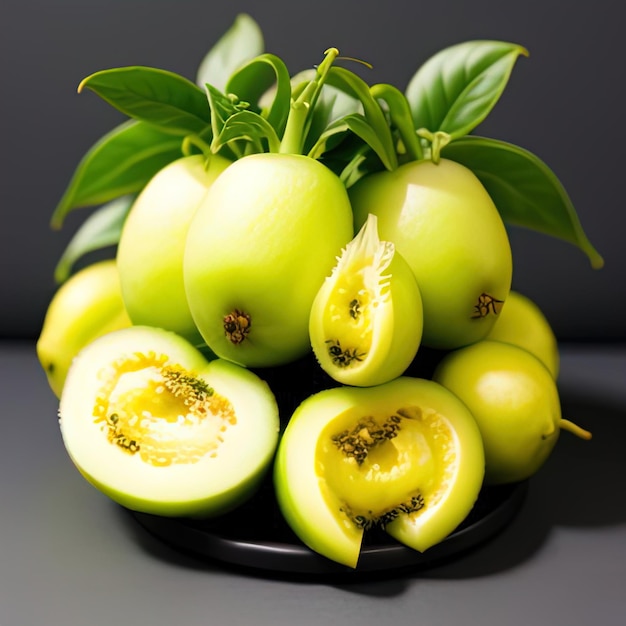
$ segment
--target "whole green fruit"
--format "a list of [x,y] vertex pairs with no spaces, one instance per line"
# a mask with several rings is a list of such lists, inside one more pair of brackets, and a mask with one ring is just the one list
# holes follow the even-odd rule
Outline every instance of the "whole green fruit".
[[541,309],[528,297],[516,291],[511,290],[507,299],[496,322],[486,338],[513,344],[526,349],[540,359],[549,370],[555,379],[559,376],[560,358],[557,339],[551,326]]
[[37,355],[52,390],[56,396],[60,397],[71,362],[79,351],[96,338],[109,332],[130,326],[131,322],[125,309],[121,293],[118,271],[115,260],[106,260],[89,265],[71,276],[54,294],[48,306],[40,334],[36,346]]
[[160,327],[177,333],[196,345],[202,343],[202,337],[196,328],[187,303],[183,279],[183,260],[185,243],[190,222],[209,189],[215,180],[231,162],[215,154],[207,160],[204,156],[194,155],[176,160],[159,171],[146,186],[135,201],[124,225],[118,248],[117,258],[124,301],[128,313],[134,324]]
[[195,323],[210,349],[219,356],[246,366],[273,366],[290,362],[310,351],[308,324],[311,305],[326,276],[330,273],[341,250],[353,237],[351,206],[344,186],[338,177],[318,161],[302,155],[262,153],[247,156],[235,161],[214,183],[191,223],[184,257],[184,277],[188,303]]
[[522,481],[534,475],[546,461],[556,444],[561,429],[567,429],[584,438],[590,438],[590,434],[562,417],[559,395],[555,380],[545,366],[533,355],[523,348],[498,341],[484,340],[452,352],[442,359],[432,377],[460,398],[469,408],[480,428],[485,450],[485,481],[493,485]]
[[453,161],[442,159],[436,164],[431,161],[415,161],[404,164],[392,171],[383,171],[366,176],[349,189],[354,211],[356,228],[360,227],[370,213],[377,215],[380,239],[393,242],[414,272],[422,297],[424,312],[423,344],[433,348],[452,349],[483,339],[490,331],[509,292],[512,278],[512,255],[506,229],[491,198],[476,176],[467,168]]

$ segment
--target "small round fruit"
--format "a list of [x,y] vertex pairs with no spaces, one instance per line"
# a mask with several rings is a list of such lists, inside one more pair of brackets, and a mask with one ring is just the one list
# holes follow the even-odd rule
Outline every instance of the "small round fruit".
[[302,155],[263,153],[247,156],[235,161],[217,180],[194,217],[187,240],[184,264],[185,286],[191,313],[208,346],[219,356],[249,367],[275,366],[288,363],[310,352],[308,325],[310,309],[315,296],[343,248],[353,237],[352,212],[347,193],[340,179],[320,162]]
[[560,358],[557,339],[547,319],[539,307],[530,298],[515,291],[511,291],[504,305],[498,318],[486,339],[494,340],[514,344],[527,350],[539,358],[550,371],[553,377],[557,380],[560,363]]
[[349,189],[354,210],[356,227],[360,228],[370,212],[378,216],[378,228],[381,239],[393,242],[414,272],[422,295],[424,314],[423,344],[431,348],[452,349],[481,340],[490,331],[509,292],[512,276],[512,256],[506,229],[491,198],[476,176],[467,167],[443,158],[438,164],[428,161],[409,162],[392,171],[383,171],[366,176]]
[[196,345],[204,342],[195,326],[187,303],[183,280],[183,255],[187,233],[191,219],[214,181],[231,162],[216,154],[208,158],[201,154],[181,158],[167,165],[152,178],[134,202],[123,228],[118,248],[117,257],[125,306],[134,324],[160,327],[177,333]]
[[213,516],[234,508],[254,493],[271,461],[277,444],[279,425],[276,401],[267,384],[251,372],[229,362],[218,360],[209,362],[187,341],[171,332],[149,327],[136,326],[108,334],[91,343],[79,353],[70,369],[60,402],[60,428],[67,452],[78,469],[88,481],[116,502],[132,510],[166,516]]
[[36,348],[39,361],[46,374],[50,386],[56,396],[60,398],[69,367],[76,354],[86,345],[96,338],[111,331],[131,326],[131,322],[125,309],[121,293],[119,277],[115,260],[105,260],[90,265],[73,274],[54,294],[48,306]]
[[364,533],[378,524],[399,541],[416,550],[423,551],[446,538],[469,514],[481,488],[484,470],[482,441],[476,423],[466,407],[452,394],[439,384],[423,379],[400,377],[390,382],[374,387],[340,387],[322,391],[304,400],[293,414],[279,445],[274,468],[274,481],[278,504],[288,524],[309,548],[330,559],[353,568],[357,565]]
[[454,393],[465,403],[476,419],[483,439],[485,451],[485,481],[493,485],[522,481],[534,475],[548,458],[556,443],[561,429],[567,429],[584,438],[589,438],[590,434],[561,417],[561,406],[556,382],[548,370],[534,355],[517,346],[497,341],[484,340],[450,353],[443,358],[435,371],[433,378]]
[[390,242],[381,242],[377,233],[377,217],[370,215],[358,234],[345,248],[331,274],[324,282],[312,305],[309,327],[312,348],[322,369],[340,383],[359,386],[370,386],[385,383],[403,374],[416,355],[422,335],[423,316],[420,292],[412,271]]

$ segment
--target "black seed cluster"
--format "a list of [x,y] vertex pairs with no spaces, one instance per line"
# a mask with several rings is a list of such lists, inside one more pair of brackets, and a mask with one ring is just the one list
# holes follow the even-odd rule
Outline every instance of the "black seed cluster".
[[365,514],[354,515],[348,506],[344,506],[340,510],[348,516],[354,523],[357,527],[366,531],[378,526],[383,527],[395,520],[399,515],[413,513],[422,509],[425,505],[424,497],[418,492],[407,501],[378,515],[374,515],[373,511],[369,511]]
[[345,430],[331,438],[333,442],[346,456],[352,457],[356,460],[357,464],[361,465],[367,457],[370,449],[383,442],[396,437],[400,428],[401,417],[397,415],[391,415],[381,426],[371,415],[360,420],[352,430]]
[[334,364],[339,367],[348,367],[355,361],[361,362],[366,355],[366,352],[359,353],[357,348],[342,348],[339,339],[332,339],[325,342],[326,344],[330,344],[328,347],[328,352]]

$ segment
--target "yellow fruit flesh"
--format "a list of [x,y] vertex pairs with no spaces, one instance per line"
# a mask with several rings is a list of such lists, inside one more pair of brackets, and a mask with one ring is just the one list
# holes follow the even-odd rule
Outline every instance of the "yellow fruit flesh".
[[392,415],[362,416],[354,409],[350,409],[331,422],[322,434],[318,443],[316,472],[326,483],[325,495],[329,506],[358,526],[368,528],[378,523],[387,524],[400,515],[419,515],[419,511],[436,503],[455,473],[455,438],[446,420],[432,410],[424,411],[418,406],[399,407]]
[[228,426],[238,422],[232,406],[225,398],[219,396],[202,381],[179,366],[168,365],[166,355],[136,353],[130,358],[122,358],[100,373],[105,382],[97,394],[93,412],[95,422],[100,425],[109,442],[132,455],[136,454],[143,462],[156,466],[166,466],[177,463],[195,463],[205,455],[215,456]]

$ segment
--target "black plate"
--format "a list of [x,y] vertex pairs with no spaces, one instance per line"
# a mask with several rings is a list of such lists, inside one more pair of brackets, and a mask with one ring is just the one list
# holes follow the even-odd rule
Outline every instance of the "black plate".
[[421,553],[400,544],[381,530],[370,531],[365,537],[357,568],[353,570],[329,560],[312,551],[297,538],[281,517],[274,500],[270,485],[266,485],[257,496],[236,511],[213,520],[204,521],[181,518],[166,518],[143,513],[131,512],[135,519],[149,532],[172,547],[197,557],[252,570],[259,573],[294,574],[306,576],[333,575],[348,576],[386,574],[407,568],[422,569],[459,555],[492,537],[509,523],[523,503],[527,489],[527,482],[511,485],[484,488],[471,513],[458,529],[442,542]]
[[[303,544],[284,521],[276,503],[270,473],[255,497],[235,511],[212,520],[195,520],[183,518],[168,518],[130,511],[135,519],[153,535],[178,550],[198,557],[258,572],[311,577],[374,575],[392,572],[405,568],[423,568],[458,555],[493,536],[508,524],[524,501],[528,483],[483,488],[471,513],[455,532],[442,542],[421,553],[400,544],[379,528],[366,533],[356,570],[340,565],[317,554]],[[311,394],[336,385],[310,356],[288,366],[257,371],[269,384],[277,398],[283,428],[298,403]],[[439,352],[421,350],[421,361],[415,362],[407,373],[427,377],[439,358]]]

